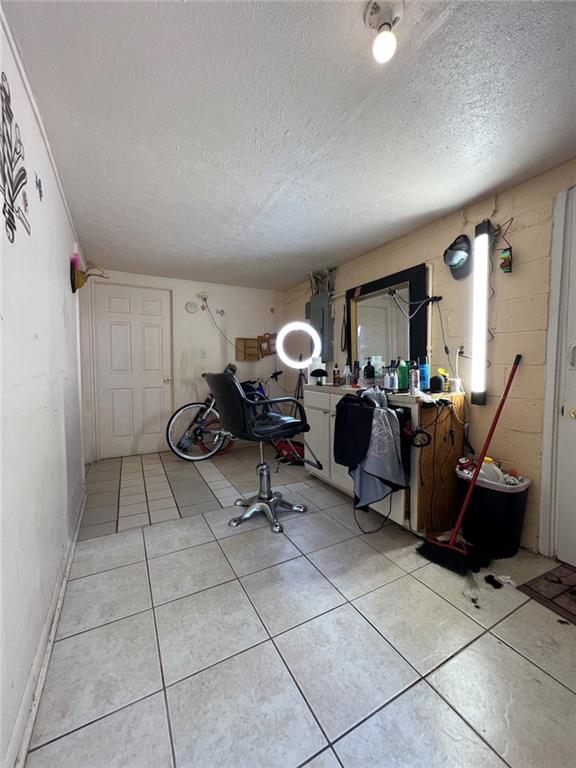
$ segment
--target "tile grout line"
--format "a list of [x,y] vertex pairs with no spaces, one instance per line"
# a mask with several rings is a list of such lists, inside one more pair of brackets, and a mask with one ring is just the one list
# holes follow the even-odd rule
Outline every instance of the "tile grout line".
[[572,694],[576,696],[576,690],[571,688],[554,674],[544,668],[537,662],[531,659],[517,648],[512,645],[510,641],[506,640],[495,634],[493,630],[500,624],[507,620],[515,613],[530,603],[540,604],[530,597],[528,602],[523,603],[517,607],[498,622],[487,630],[487,634],[489,634],[495,639],[503,644],[552,679]]
[[[143,558],[129,563],[125,563],[119,566],[115,566],[111,568],[105,568],[101,570],[88,573],[80,575],[82,576],[70,577],[68,578],[67,582],[76,581],[80,579],[99,574],[108,572],[122,568],[139,563],[145,562],[145,558]],[[86,540],[86,541],[95,542],[99,539],[106,539],[107,535],[102,537],[95,537],[95,538]],[[126,532],[121,532],[117,535],[119,535]],[[136,528],[128,530],[138,530]],[[117,534],[108,534],[111,536]]]
[[[147,512],[148,520],[149,525],[151,525],[151,519],[149,503],[147,492],[145,475],[144,472],[144,466],[142,460],[142,456],[140,456],[140,464],[142,473],[142,477],[144,488],[144,493],[146,501]],[[144,545],[145,547],[145,542]]]
[[[417,676],[415,681],[409,685],[405,687],[394,696],[378,708],[370,713],[362,720],[356,723],[347,731],[339,736],[336,740],[332,741],[324,730],[319,721],[317,716],[293,674],[282,654],[275,641],[276,636],[272,636],[242,582],[241,577],[237,577],[247,597],[269,636],[271,641],[298,689],[320,728],[330,747],[337,741],[356,728],[379,711],[385,707],[412,687],[416,685],[425,678],[420,673],[388,639],[380,632],[338,588],[320,570],[296,545],[291,542],[301,553],[304,558],[319,572],[322,577],[326,579],[343,598],[346,602],[343,604],[349,604],[358,613],[361,618],[365,620],[402,659],[413,669]],[[228,559],[224,550],[220,547],[234,572],[236,572],[232,564]],[[342,607],[342,604],[331,609],[324,613],[329,613]],[[315,616],[301,624],[301,626],[312,621],[319,617]],[[295,628],[291,627],[287,632]],[[379,553],[383,557],[388,560],[385,556]],[[410,575],[405,573],[402,575]]]
[[[484,630],[481,634],[474,638],[464,646],[456,651],[436,667],[425,675],[422,675],[400,651],[399,649],[378,630],[367,617],[363,615],[354,603],[346,597],[326,575],[322,573],[318,567],[310,560],[305,553],[301,553],[310,563],[342,596],[346,601],[346,603],[351,605],[354,609],[384,640],[415,672],[417,676],[416,680],[411,684],[404,688],[380,707],[372,712],[360,721],[356,723],[349,729],[333,741],[329,741],[330,746],[333,747],[335,743],[360,726],[364,722],[365,722],[390,704],[397,698],[422,681],[425,682],[435,691],[437,690],[428,682],[427,677],[439,669],[445,664],[452,660],[453,658],[486,634],[490,634],[490,628],[483,628]],[[468,721],[455,709],[450,705],[455,712],[471,729],[475,733],[479,736],[484,743],[486,743],[490,750],[500,757],[499,753],[489,744],[484,739]],[[405,572],[402,576],[376,588],[373,591],[406,576],[410,576],[410,572]],[[315,616],[298,626],[301,626],[319,617]],[[333,611],[342,606],[337,606],[326,613]],[[437,595],[440,597],[451,605],[442,595]],[[517,606],[512,613],[519,609],[522,606]],[[390,560],[381,553],[378,553],[384,558]],[[356,601],[359,597],[353,599]],[[298,549],[297,545],[293,545]],[[294,628],[290,628],[287,632]],[[281,656],[281,652],[277,649]],[[359,596],[363,597],[364,595]]]
[[[181,506],[177,500],[172,484],[172,480],[169,476],[161,453],[160,458],[166,477],[168,483],[179,515],[180,519],[184,519],[181,513],[180,506]],[[201,478],[212,495],[215,501],[219,502],[214,495],[204,479],[201,475],[196,466],[194,466],[195,475]],[[198,462],[186,462],[186,465],[190,464],[195,465]],[[180,461],[187,461],[185,460],[180,458]],[[191,506],[189,505],[182,505],[185,506]]]
[[[159,452],[157,454],[160,466],[163,472],[163,478],[167,483],[170,488],[171,497],[173,502],[176,507],[178,514],[179,518],[182,519],[182,516],[171,486],[170,482],[165,469],[164,463]],[[145,491],[149,513],[150,525],[152,525],[151,514],[148,496],[148,484],[145,477],[144,479]],[[165,522],[164,520],[159,522]]]
[[[456,651],[449,657],[436,667],[425,675],[420,675],[419,670],[415,670],[418,676],[418,678],[412,685],[407,687],[400,692],[396,696],[392,698],[381,707],[370,714],[362,721],[356,724],[351,728],[343,734],[338,737],[333,743],[328,738],[327,740],[330,745],[334,744],[342,738],[348,733],[357,728],[363,722],[373,716],[376,712],[385,707],[392,702],[396,698],[404,693],[412,687],[422,680],[434,691],[444,700],[445,700],[443,696],[432,686],[426,678],[431,675],[454,658],[456,656],[482,637],[487,634],[489,634],[495,638],[514,651],[528,662],[532,664],[542,671],[546,675],[562,685],[569,691],[572,693],[575,693],[560,681],[556,680],[554,676],[545,670],[538,666],[539,665],[532,661],[504,640],[493,633],[493,629],[504,621],[509,617],[518,611],[528,603],[533,602],[529,598],[524,602],[519,605],[514,607],[512,610],[489,627],[485,627],[478,622],[476,622],[474,618],[460,609],[459,607],[455,605],[443,595],[437,592],[433,588],[422,582],[413,576],[414,579],[422,586],[430,590],[444,601],[450,605],[458,610],[467,618],[473,621],[481,627],[483,631],[480,635],[472,640],[461,648]],[[341,594],[345,602],[344,603],[348,603],[352,605],[354,609],[358,612],[360,616],[366,620],[384,639],[398,654],[404,658],[391,642],[375,627],[371,623],[359,610],[353,603],[351,599],[350,601],[345,595],[343,595],[340,591],[330,580],[325,574],[323,574],[315,564],[311,562],[307,555],[319,550],[314,550],[309,553],[304,553],[292,540],[291,541],[287,535],[286,537],[301,554],[321,575],[324,578],[328,581],[339,594]],[[273,637],[268,630],[255,606],[247,593],[241,580],[241,579],[245,577],[239,577],[237,575],[235,580],[238,580],[255,612],[265,629],[268,635],[270,640],[283,660],[284,660],[274,641],[274,637],[289,631],[294,628],[301,625],[309,622],[318,617],[319,616],[315,616],[309,619],[294,627],[291,627],[283,632]],[[369,591],[369,592],[374,591],[394,581],[404,577],[412,575],[413,571],[406,571],[400,566],[392,561],[388,558],[383,553],[378,551],[376,548],[372,547],[378,554],[393,563],[404,572],[401,577],[398,577],[389,582],[386,582],[386,584],[380,585]],[[498,755],[498,752],[491,747],[491,745],[482,738],[481,734],[478,733],[473,726],[469,724],[467,720],[453,707],[446,701],[448,705],[457,715],[461,719],[469,725],[469,726],[489,748],[493,752]],[[245,575],[246,576],[252,575],[252,573],[256,573],[276,566],[282,564],[282,562],[288,562],[294,558],[289,558],[289,559],[264,568]],[[312,709],[308,703],[306,698],[298,685],[295,680],[291,672],[288,668],[290,674],[301,693],[303,697],[315,718],[317,720]],[[223,554],[226,559],[230,564],[234,573],[236,573],[232,565],[228,559],[220,543],[220,539],[216,539]],[[348,539],[343,540],[345,541],[350,540],[353,538],[359,538],[364,534],[354,534]],[[312,756],[305,761],[302,765],[307,764],[311,760],[313,760],[315,756]],[[330,747],[326,748],[326,747],[316,754],[321,754],[322,752],[329,751]],[[319,615],[323,615],[341,606],[337,606]],[[423,567],[427,567],[428,563],[424,563],[419,569],[413,569],[418,570]],[[215,666],[225,660],[224,659],[210,666]],[[333,546],[341,542],[337,542],[331,545],[327,545],[328,547]],[[202,669],[193,674],[197,674],[207,668]],[[237,655],[249,649],[244,649],[243,651],[239,651]],[[181,599],[187,596],[183,596],[175,599]],[[326,510],[320,510],[324,511],[328,514],[331,514]],[[358,600],[360,596],[359,596],[353,600]],[[261,642],[263,643],[268,641],[266,640]],[[323,729],[321,727],[322,733],[324,733]],[[196,546],[202,546],[200,545],[193,545]],[[258,530],[257,528],[252,530]],[[255,647],[254,645],[249,647]],[[164,692],[166,689],[164,686]],[[106,569],[109,570],[114,570],[112,569]],[[284,664],[287,666],[285,661]],[[213,588],[210,587],[206,589]],[[202,515],[205,517],[205,514]],[[335,756],[338,758],[338,755]],[[147,560],[148,558],[146,554]]]
[[425,678],[424,678],[423,682],[437,695],[443,700],[446,704],[478,737],[490,750],[493,753],[509,768],[512,768],[511,764],[505,760],[505,759],[485,738],[451,703],[448,699]]
[[[479,621],[475,619],[473,615],[467,613],[460,607],[431,586],[422,581],[415,576],[413,576],[418,582],[432,591],[436,595],[444,600],[459,611],[465,616],[476,622],[478,624],[485,629],[489,631],[490,627],[486,627]],[[497,620],[495,624],[490,626],[494,626],[509,615],[514,612],[520,607],[526,603],[530,598],[527,597],[527,600],[514,608],[500,619]],[[429,563],[426,565],[433,565],[433,563]],[[418,568],[417,570],[422,570],[422,568]],[[504,589],[507,587],[504,584]]]
[[112,711],[95,718],[73,728],[66,732],[32,748],[28,750],[28,754],[39,750],[55,742],[65,738],[87,727],[103,720],[134,705],[146,700],[163,692],[163,688],[159,688],[159,689],[147,694],[117,708]]
[[[344,605],[349,604],[384,640],[415,672],[417,677],[415,681],[401,690],[397,694],[375,710],[370,713],[360,721],[356,723],[348,730],[333,740],[327,739],[331,748],[337,741],[356,728],[375,714],[376,712],[385,707],[412,687],[418,684],[422,678],[420,674],[392,643],[386,639],[378,629],[371,624],[371,623],[336,586],[314,563],[307,558],[306,554],[301,553],[315,569],[332,585],[335,590],[341,594],[345,601]],[[313,617],[306,622],[303,622],[303,624],[313,621],[317,617]],[[330,610],[335,610],[342,607],[341,605]],[[282,657],[281,651],[277,649]]]
[[218,540],[217,540],[222,553],[232,570],[236,575],[242,590],[257,616],[274,648],[304,701],[316,723],[322,735],[326,740],[328,745],[331,743],[316,714],[305,696],[300,686],[297,682],[293,674],[279,650],[274,640],[241,580]]
[[166,687],[163,660],[159,639],[158,626],[155,607],[150,573],[149,568],[147,555],[146,538],[142,529],[141,531],[146,561],[146,568],[154,627],[156,642],[156,646],[161,677],[162,688],[164,696],[171,752],[173,765],[176,767],[176,761],[175,748],[171,721],[166,693]]

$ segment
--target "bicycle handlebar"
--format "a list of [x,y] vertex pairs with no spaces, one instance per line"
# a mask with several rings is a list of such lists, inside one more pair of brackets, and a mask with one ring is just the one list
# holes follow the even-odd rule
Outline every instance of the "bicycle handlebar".
[[260,383],[265,383],[268,379],[272,379],[277,382],[279,377],[283,374],[283,370],[278,371],[274,371],[267,377],[260,377],[254,380],[247,380],[240,383],[254,385]]

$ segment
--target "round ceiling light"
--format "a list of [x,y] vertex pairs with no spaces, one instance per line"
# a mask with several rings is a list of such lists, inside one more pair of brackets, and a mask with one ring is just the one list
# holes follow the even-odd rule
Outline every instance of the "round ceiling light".
[[[284,364],[295,369],[302,369],[308,367],[314,358],[319,356],[321,352],[321,340],[319,334],[310,324],[299,321],[294,321],[286,325],[279,331],[276,341],[276,350],[279,357]],[[302,360],[294,360],[287,355],[284,346],[286,337],[291,333],[299,331],[308,333],[313,343],[313,351],[309,358]]]
[[365,25],[372,31],[376,31],[377,35],[373,42],[372,51],[375,60],[379,63],[385,63],[391,60],[396,50],[397,40],[394,30],[400,22],[405,4],[400,0],[376,2],[372,0],[366,6],[364,14]]
[[392,58],[396,50],[397,44],[397,40],[395,34],[388,27],[378,33],[373,43],[372,51],[375,59],[378,63],[386,63]]

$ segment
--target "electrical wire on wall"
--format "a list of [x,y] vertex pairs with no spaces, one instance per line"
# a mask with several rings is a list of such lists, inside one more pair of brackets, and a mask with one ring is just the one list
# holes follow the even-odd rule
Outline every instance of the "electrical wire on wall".
[[[427,296],[425,299],[414,301],[410,301],[399,295],[395,289],[389,289],[387,293],[392,297],[394,302],[406,319],[411,320],[420,310],[424,306],[430,303],[431,299]],[[411,313],[405,311],[399,302],[399,300],[409,306],[416,306],[416,309]]]
[[334,292],[338,269],[337,267],[332,267],[322,270],[317,270],[308,274],[309,282],[312,295],[327,293],[332,295]]
[[207,297],[202,295],[198,297],[201,299],[201,310],[207,312],[212,324],[216,330],[224,339],[228,344],[236,350],[236,343],[230,340],[224,332],[219,326],[213,315],[211,310],[209,306]]
[[[512,253],[512,247],[507,238],[507,235],[513,222],[514,218],[512,217],[501,225],[495,228],[492,241],[492,250],[490,260],[489,278],[488,278],[490,293],[488,301],[490,303],[495,295],[495,291],[492,280],[494,269],[494,260],[495,254],[508,250]],[[494,334],[492,329],[488,327],[489,338],[488,343],[491,343],[494,339]],[[502,239],[507,246],[504,248],[497,248],[498,244]],[[487,361],[489,368],[491,362]]]
[[439,302],[437,302],[436,305],[437,307],[440,326],[442,339],[443,349],[446,355],[449,370],[452,376],[454,376],[454,369],[453,369],[450,357],[450,351],[446,341],[443,320]]

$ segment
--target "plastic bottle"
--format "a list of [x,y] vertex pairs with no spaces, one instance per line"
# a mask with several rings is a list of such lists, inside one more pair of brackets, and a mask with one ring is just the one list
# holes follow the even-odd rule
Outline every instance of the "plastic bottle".
[[488,457],[486,456],[479,474],[479,478],[493,482],[504,483],[504,474],[498,466]]
[[341,382],[340,370],[337,362],[335,362],[333,370],[333,386],[340,386]]
[[430,385],[430,368],[427,357],[424,362],[419,364],[420,378],[420,388],[423,392],[429,391]]
[[375,370],[370,358],[368,358],[366,364],[363,369],[364,381],[365,386],[373,386],[375,378]]
[[412,362],[409,373],[409,391],[411,395],[417,395],[420,390],[420,373],[419,368],[416,362]]
[[389,368],[387,367],[383,367],[382,372],[382,385],[385,390],[390,390],[390,375]]
[[347,362],[344,367],[342,379],[343,379],[343,385],[347,387],[351,386],[351,372],[349,363]]
[[397,362],[398,380],[398,389],[400,392],[404,391],[408,391],[409,385],[409,370],[408,366],[406,362],[399,357]]
[[398,371],[397,366],[395,361],[391,361],[391,364],[389,370],[389,375],[390,389],[393,393],[398,391]]

